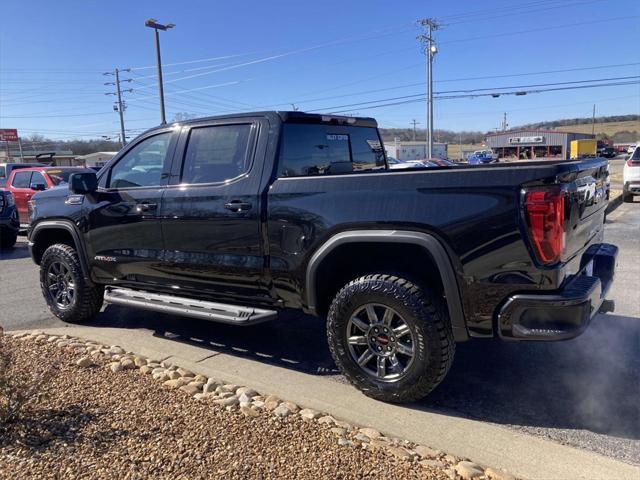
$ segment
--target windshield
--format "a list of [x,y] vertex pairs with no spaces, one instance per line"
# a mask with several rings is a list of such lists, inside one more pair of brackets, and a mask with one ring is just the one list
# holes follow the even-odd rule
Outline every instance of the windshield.
[[54,169],[50,170],[44,170],[49,177],[54,185],[56,186],[62,183],[68,183],[70,175],[74,173],[77,173],[85,171],[82,169],[66,169],[64,170],[60,169]]

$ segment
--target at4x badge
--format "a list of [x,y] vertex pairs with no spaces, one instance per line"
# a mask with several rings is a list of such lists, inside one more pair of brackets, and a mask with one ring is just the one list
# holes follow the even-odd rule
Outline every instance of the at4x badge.
[[94,260],[98,261],[107,262],[116,262],[116,257],[112,256],[95,255]]

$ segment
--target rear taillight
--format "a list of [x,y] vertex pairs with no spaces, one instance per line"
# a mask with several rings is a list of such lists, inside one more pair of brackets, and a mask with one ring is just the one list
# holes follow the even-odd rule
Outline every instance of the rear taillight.
[[628,159],[626,163],[628,167],[636,166],[640,166],[640,160],[636,160]]
[[565,193],[559,188],[545,189],[525,191],[524,210],[531,243],[536,256],[539,262],[546,265],[557,263],[561,258],[565,248]]

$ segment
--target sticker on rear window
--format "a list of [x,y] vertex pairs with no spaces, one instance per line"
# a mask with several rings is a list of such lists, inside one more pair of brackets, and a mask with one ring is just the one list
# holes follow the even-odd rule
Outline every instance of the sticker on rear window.
[[349,137],[348,135],[342,134],[327,134],[325,139],[332,141],[348,141]]

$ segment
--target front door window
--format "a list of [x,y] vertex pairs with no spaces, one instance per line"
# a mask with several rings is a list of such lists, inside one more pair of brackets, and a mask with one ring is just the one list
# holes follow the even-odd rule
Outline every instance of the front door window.
[[166,132],[143,140],[126,153],[111,170],[108,188],[115,188],[119,189],[137,187],[151,187],[160,186],[166,158],[171,137],[171,132]]

